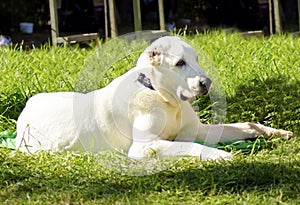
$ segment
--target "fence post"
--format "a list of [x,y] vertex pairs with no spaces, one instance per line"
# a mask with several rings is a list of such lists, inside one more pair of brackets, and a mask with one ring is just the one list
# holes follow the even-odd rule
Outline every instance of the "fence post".
[[275,32],[277,33],[281,33],[282,31],[281,18],[280,13],[280,9],[279,0],[274,0],[274,11],[275,27]]
[[269,27],[270,35],[274,34],[273,33],[273,13],[272,4],[272,0],[268,0],[269,8]]
[[161,30],[165,30],[165,24],[164,11],[163,0],[158,0],[159,13],[160,29]]
[[109,24],[108,19],[108,9],[107,0],[104,0],[104,16],[105,30],[105,39],[108,39],[108,27],[109,29],[108,22]]
[[298,2],[298,18],[299,30],[300,32],[300,0],[296,1]]
[[140,31],[142,30],[141,17],[140,4],[140,0],[133,0],[133,5],[134,21],[134,30],[136,31]]
[[57,45],[57,39],[59,36],[58,20],[57,11],[57,1],[55,0],[49,0],[50,13],[51,29],[51,33],[52,45],[55,46]]
[[115,7],[114,0],[108,0],[109,12],[110,19],[111,31],[111,36],[112,38],[117,36],[117,27],[116,22]]

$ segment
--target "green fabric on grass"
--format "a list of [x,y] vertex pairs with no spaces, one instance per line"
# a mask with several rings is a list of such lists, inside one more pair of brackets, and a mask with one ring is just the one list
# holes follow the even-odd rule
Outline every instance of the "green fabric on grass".
[[251,153],[255,152],[264,148],[266,148],[267,144],[267,140],[261,137],[256,139],[241,140],[225,142],[220,142],[214,145],[215,144],[209,144],[205,142],[197,141],[195,142],[197,143],[220,149],[227,151],[241,151],[245,153]]
[[[266,147],[267,143],[265,139],[263,138],[258,138],[255,140],[243,140],[226,142],[222,142],[218,143],[215,145],[199,141],[195,142],[197,143],[220,149],[227,151],[236,151],[238,150],[247,153],[255,152]],[[11,149],[16,149],[16,145],[15,140],[17,134],[16,130],[15,132],[3,131],[4,132],[0,132],[0,147],[3,147]]]
[[3,131],[4,132],[0,132],[0,147],[5,147],[11,149],[16,149],[16,146],[15,139],[17,135],[17,134],[16,130],[15,132]]

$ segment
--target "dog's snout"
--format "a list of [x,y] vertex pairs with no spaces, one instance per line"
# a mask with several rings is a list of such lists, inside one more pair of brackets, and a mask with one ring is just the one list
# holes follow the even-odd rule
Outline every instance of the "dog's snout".
[[205,88],[209,89],[212,83],[211,79],[209,78],[205,78],[204,80],[200,81],[200,86],[203,87],[207,87]]
[[204,78],[206,79],[201,79],[199,82],[200,92],[202,95],[206,95],[208,92],[212,83],[212,81],[208,78]]
[[197,77],[188,79],[188,83],[192,92],[194,92],[195,96],[207,95],[206,94],[208,93],[211,86],[212,82],[210,78],[205,76],[204,77],[200,76],[195,76]]

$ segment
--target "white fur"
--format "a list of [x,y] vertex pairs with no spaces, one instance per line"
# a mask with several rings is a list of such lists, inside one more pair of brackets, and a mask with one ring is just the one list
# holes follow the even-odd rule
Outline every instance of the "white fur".
[[[130,157],[139,159],[146,157],[153,152],[159,155],[166,156],[184,155],[199,156],[203,159],[231,159],[231,154],[224,151],[194,143],[194,140],[203,140],[213,143],[224,141],[251,138],[261,134],[272,135],[276,133],[280,136],[291,136],[291,132],[276,129],[253,123],[242,123],[219,125],[206,125],[201,123],[187,100],[206,94],[205,86],[209,89],[210,79],[200,67],[197,62],[197,54],[188,44],[176,37],[164,37],[155,41],[141,54],[136,67],[113,81],[105,88],[85,94],[69,92],[65,93],[42,93],[30,98],[18,119],[17,128],[17,146],[23,151],[33,153],[43,150],[48,150],[61,152],[69,150],[98,152],[102,150],[110,150],[119,149],[127,152]],[[150,79],[155,90],[151,90],[136,81],[140,72],[144,73]]]

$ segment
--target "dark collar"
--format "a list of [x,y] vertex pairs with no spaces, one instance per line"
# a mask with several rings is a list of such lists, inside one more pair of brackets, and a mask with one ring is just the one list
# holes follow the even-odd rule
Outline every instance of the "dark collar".
[[152,90],[155,90],[151,83],[150,79],[148,77],[147,78],[145,74],[141,73],[139,73],[137,80],[139,82],[146,87]]

